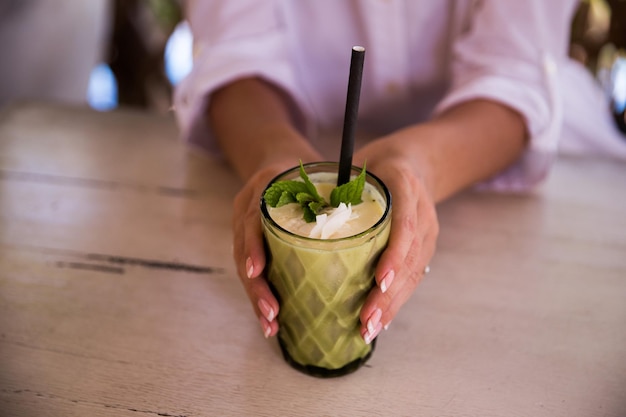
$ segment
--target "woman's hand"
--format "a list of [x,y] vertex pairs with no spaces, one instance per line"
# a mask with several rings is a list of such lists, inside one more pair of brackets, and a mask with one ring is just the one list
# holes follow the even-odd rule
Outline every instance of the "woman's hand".
[[476,182],[490,178],[516,161],[525,149],[527,138],[524,120],[516,111],[498,103],[482,99],[477,99],[461,103],[428,122],[407,127],[370,143],[355,154],[355,164],[362,165],[367,160],[367,170],[380,177],[392,193],[392,219],[389,243],[378,262],[375,275],[378,286],[372,290],[361,311],[361,333],[366,341],[372,341],[383,328],[387,326],[411,295],[424,275],[435,250],[439,229],[435,205]]
[[[382,140],[373,143],[355,155],[355,160],[367,161],[367,169],[381,178],[391,192],[393,200],[391,231],[389,244],[380,259],[376,271],[377,287],[372,290],[361,312],[361,334],[369,344],[384,327],[389,324],[400,308],[409,298],[424,274],[424,270],[434,253],[438,229],[438,224],[434,204],[417,167],[404,156],[393,155]],[[239,276],[266,338],[278,333],[277,317],[279,310],[279,304],[269,287],[264,272],[266,265],[266,257],[263,240],[259,200],[266,186],[275,176],[294,165],[293,160],[266,166],[251,176],[234,200],[233,226],[234,234],[234,256]]]
[[[525,148],[527,139],[524,119],[516,111],[496,102],[479,99],[461,103],[426,123],[409,126],[370,143],[355,153],[354,163],[361,166],[367,160],[367,169],[381,178],[392,193],[393,207],[390,240],[378,263],[375,273],[377,287],[372,290],[361,311],[361,333],[366,341],[371,341],[395,316],[414,291],[434,253],[439,230],[435,204],[476,182],[491,177],[517,160]],[[256,78],[238,80],[213,94],[207,115],[223,152],[246,183],[236,198],[234,208],[234,256],[239,274],[266,336],[275,335],[278,330],[276,319],[279,306],[263,275],[266,264],[259,208],[259,200],[266,185],[274,176],[300,161],[306,162],[322,160],[319,153],[294,126],[289,98],[276,87]]]
[[233,217],[234,242],[233,251],[238,274],[246,291],[266,337],[275,335],[278,330],[276,319],[279,309],[278,303],[271,291],[263,273],[266,265],[259,205],[260,199],[266,186],[276,175],[297,164],[299,160],[308,162],[320,160],[320,155],[296,128],[292,118],[291,100],[277,87],[257,78],[244,78],[225,86],[212,94],[207,116],[220,147],[239,175],[245,181],[245,185],[235,198]]
[[294,165],[293,161],[284,164],[276,163],[268,166],[260,170],[250,177],[247,182],[234,199],[233,220],[234,241],[233,245],[234,257],[240,279],[251,302],[256,315],[260,323],[265,338],[275,335],[278,330],[277,316],[279,311],[279,304],[270,289],[264,273],[266,259],[263,241],[261,218],[259,203],[266,186],[275,176]]
[[428,177],[424,174],[429,172],[424,159],[418,160],[407,155],[406,142],[398,148],[400,138],[388,137],[371,143],[355,154],[355,164],[362,166],[365,161],[367,170],[378,176],[386,185],[392,194],[392,210],[391,231],[388,245],[377,264],[375,275],[377,285],[370,293],[361,311],[361,334],[366,342],[370,343],[382,329],[386,328],[412,294],[423,277],[435,250],[439,229],[433,194],[429,188]]

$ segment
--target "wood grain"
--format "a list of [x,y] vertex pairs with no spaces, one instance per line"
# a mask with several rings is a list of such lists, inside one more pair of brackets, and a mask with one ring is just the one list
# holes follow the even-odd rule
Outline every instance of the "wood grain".
[[526,196],[468,192],[440,205],[441,237],[431,272],[379,342],[370,363],[353,375],[325,381],[303,375],[286,366],[274,339],[265,341],[236,275],[231,253],[231,203],[240,184],[230,169],[218,159],[178,142],[173,119],[124,110],[108,113],[44,104],[24,104],[0,112],[0,415],[15,417],[48,416],[407,416],[624,417],[626,407],[626,165],[610,160],[560,158],[546,186]]

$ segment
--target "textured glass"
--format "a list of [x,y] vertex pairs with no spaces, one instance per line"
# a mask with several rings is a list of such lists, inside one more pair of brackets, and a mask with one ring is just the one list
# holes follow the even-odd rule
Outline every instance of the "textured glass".
[[[278,336],[283,353],[288,362],[300,370],[316,376],[337,376],[356,370],[371,354],[374,345],[366,345],[359,332],[360,324],[359,316],[361,308],[371,288],[375,285],[374,276],[375,263],[388,242],[391,203],[388,191],[376,177],[368,174],[367,181],[376,187],[385,200],[387,207],[380,221],[371,228],[357,235],[346,238],[324,240],[301,237],[284,230],[271,219],[262,201],[261,206],[265,236],[268,249],[268,279],[280,303],[279,321],[280,329]],[[316,163],[305,165],[307,174],[318,172],[337,172],[336,163]],[[298,178],[298,167],[278,176],[274,181]],[[355,174],[359,173],[359,168],[353,168]]]

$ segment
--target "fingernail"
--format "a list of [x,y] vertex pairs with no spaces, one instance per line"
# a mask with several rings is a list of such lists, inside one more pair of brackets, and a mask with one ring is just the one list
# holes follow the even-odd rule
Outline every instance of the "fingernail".
[[259,320],[261,326],[263,331],[264,336],[266,339],[269,338],[269,337],[271,333],[271,326],[267,323],[263,317],[260,317]]
[[389,270],[385,275],[380,284],[381,292],[384,293],[387,291],[395,277],[395,274],[393,270]]
[[373,312],[373,313],[368,320],[366,325],[367,327],[368,333],[374,333],[374,332],[376,328],[379,324],[382,316],[382,310],[378,308]]
[[369,345],[374,339],[378,334],[382,328],[382,327],[379,323],[374,330],[375,331],[370,332],[369,330],[365,333],[364,338],[365,343]]
[[261,312],[268,322],[272,322],[273,321],[275,317],[275,313],[273,308],[263,299],[259,299],[258,304],[258,306]]
[[249,256],[246,260],[246,269],[247,277],[251,279],[254,271],[254,266],[251,258]]
[[388,330],[390,326],[391,322],[392,321],[388,322],[388,323],[384,325],[383,329],[386,330]]

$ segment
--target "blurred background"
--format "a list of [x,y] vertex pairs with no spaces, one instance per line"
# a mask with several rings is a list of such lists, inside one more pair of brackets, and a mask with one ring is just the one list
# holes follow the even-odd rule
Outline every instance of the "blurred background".
[[127,106],[166,113],[171,105],[172,88],[187,74],[192,64],[192,39],[182,16],[182,0],[0,0],[0,50],[3,55],[0,66],[0,108],[16,101],[33,100],[53,101],[71,104],[87,104],[98,110],[108,110],[123,106]]
[[[3,55],[0,67],[0,107],[16,101],[36,99],[74,104],[87,104],[95,109],[104,111],[126,106],[164,113],[171,109],[171,91],[192,67],[192,38],[183,17],[184,0],[0,0],[0,49]],[[592,72],[605,89],[610,89],[612,69],[616,61],[626,50],[626,0],[583,0],[572,23],[570,54]]]

